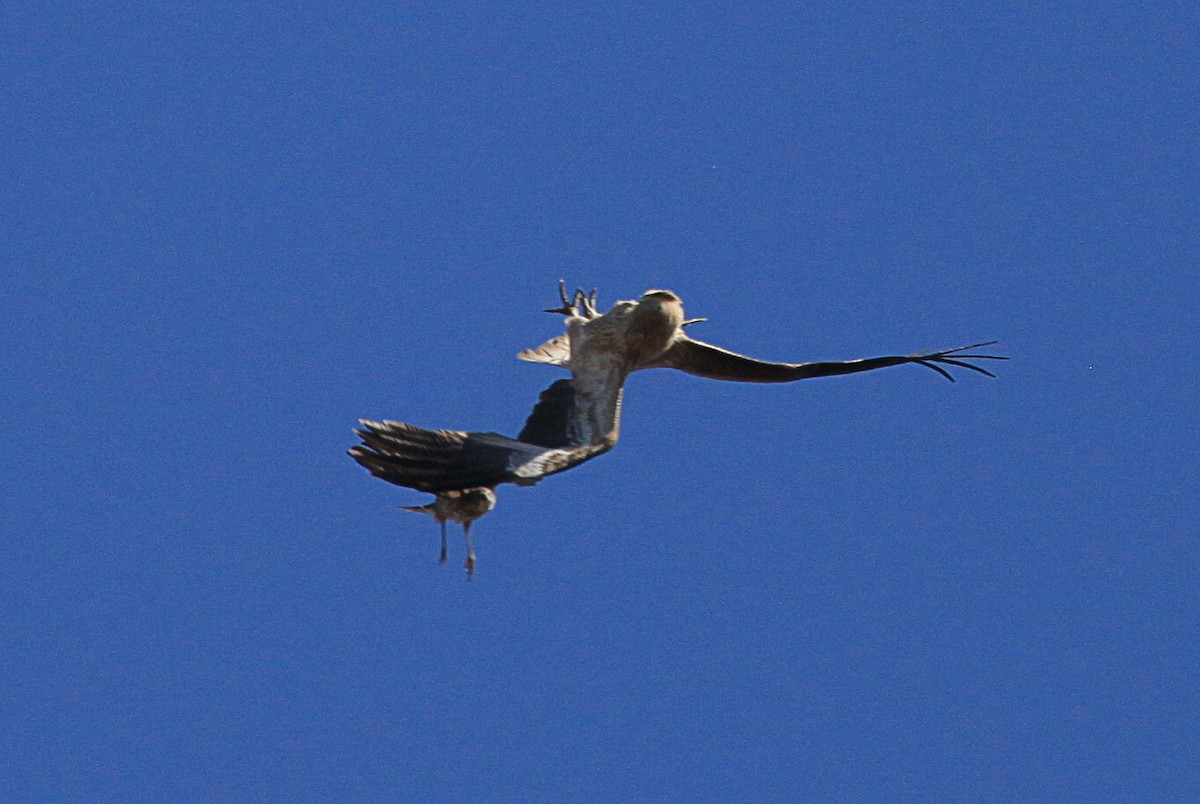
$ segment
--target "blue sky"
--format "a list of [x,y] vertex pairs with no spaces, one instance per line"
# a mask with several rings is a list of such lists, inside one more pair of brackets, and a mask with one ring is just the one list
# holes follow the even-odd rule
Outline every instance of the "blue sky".
[[[934,4],[848,9],[845,4],[609,3],[600,8],[454,3],[255,7],[239,3],[65,4],[8,8],[0,56],[3,365],[0,575],[1,786],[13,800],[852,800],[1191,799],[1200,794],[1197,398],[1199,16],[1193,4]],[[755,356],[787,360],[848,359],[1000,339],[999,380],[964,375],[955,386],[916,366],[766,388],[650,371],[630,379],[618,449],[532,489],[501,488],[498,508],[476,525],[477,578],[464,582],[457,532],[448,566],[437,566],[437,525],[392,507],[426,499],[371,478],[344,454],[359,416],[514,434],[555,369],[516,362],[515,353],[562,331],[550,307],[558,279],[599,289],[602,305],[662,286],[682,296],[698,337]]]

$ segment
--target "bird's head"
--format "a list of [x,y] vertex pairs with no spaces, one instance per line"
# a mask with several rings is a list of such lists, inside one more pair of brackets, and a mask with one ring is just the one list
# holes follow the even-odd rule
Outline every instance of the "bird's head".
[[639,318],[646,316],[656,319],[660,318],[667,323],[672,331],[681,325],[683,318],[682,300],[673,291],[658,289],[654,289],[644,292],[638,304],[638,308],[640,312],[636,314]]
[[682,303],[682,301],[676,294],[669,290],[656,289],[652,289],[645,292],[642,296],[642,300],[656,300],[662,303]]
[[681,300],[673,292],[665,290],[648,290],[641,298],[631,313],[628,329],[625,334],[626,358],[635,366],[661,355],[675,339],[684,319]]
[[686,327],[696,323],[707,321],[707,318],[697,318],[682,320],[682,300],[673,291],[658,289],[653,289],[645,292],[642,296],[642,301],[647,301],[660,307],[672,304],[678,305],[679,309],[680,321],[679,326]]

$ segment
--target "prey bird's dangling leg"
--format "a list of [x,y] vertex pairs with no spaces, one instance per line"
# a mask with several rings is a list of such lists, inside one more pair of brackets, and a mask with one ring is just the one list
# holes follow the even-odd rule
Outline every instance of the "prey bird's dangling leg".
[[447,530],[446,519],[440,520],[441,530],[441,545],[439,563],[444,565],[447,560]]
[[474,551],[470,534],[471,522],[466,522],[463,526],[466,541],[467,555],[466,561],[464,566],[466,571],[468,580],[472,580],[476,560],[476,556]]

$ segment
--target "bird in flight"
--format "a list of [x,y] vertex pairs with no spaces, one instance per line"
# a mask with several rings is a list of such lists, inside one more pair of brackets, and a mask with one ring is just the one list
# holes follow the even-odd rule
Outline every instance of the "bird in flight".
[[361,444],[349,450],[351,456],[375,476],[394,484],[438,495],[432,503],[405,509],[430,514],[442,525],[442,562],[445,558],[445,521],[462,523],[467,542],[466,572],[470,578],[476,565],[470,537],[470,524],[495,506],[494,487],[503,483],[531,486],[547,476],[569,469],[612,449],[618,441],[621,400],[626,377],[636,370],[670,368],[710,379],[740,382],[773,383],[847,374],[906,364],[924,366],[955,382],[949,369],[957,366],[994,378],[994,374],[971,361],[1008,359],[971,350],[993,345],[993,341],[927,353],[828,362],[786,363],[758,360],[688,337],[684,328],[704,319],[685,319],[681,299],[669,290],[649,290],[637,301],[620,301],[602,315],[596,307],[596,294],[576,290],[571,298],[560,281],[561,306],[546,311],[566,315],[566,333],[517,355],[522,360],[558,366],[570,370],[572,378],[558,380],[543,392],[520,433],[514,439],[496,433],[422,429],[402,422],[361,420]]

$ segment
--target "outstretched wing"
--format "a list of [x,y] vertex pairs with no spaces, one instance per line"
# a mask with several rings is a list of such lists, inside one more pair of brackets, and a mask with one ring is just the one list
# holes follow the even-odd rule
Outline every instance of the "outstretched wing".
[[809,378],[841,375],[912,363],[930,368],[954,383],[954,377],[942,366],[956,366],[994,377],[992,373],[967,361],[976,360],[1006,360],[1006,357],[983,354],[967,354],[969,350],[992,345],[994,341],[939,351],[905,356],[889,356],[837,362],[788,363],[764,361],[741,355],[682,335],[662,356],[637,368],[666,367],[717,380],[766,383],[789,382]]
[[575,413],[575,387],[571,379],[563,379],[555,382],[540,394],[538,401],[517,438],[519,442],[550,448],[566,448],[577,444],[578,440],[573,437],[573,420]]
[[375,476],[397,485],[435,493],[475,487],[490,487],[507,482],[530,486],[544,477],[570,468],[611,449],[612,443],[575,444],[571,442],[571,423],[574,406],[574,392],[570,380],[560,380],[543,392],[518,440],[495,433],[446,430],[427,430],[402,422],[361,420],[362,428],[355,430],[364,443],[349,450],[349,454]]
[[534,459],[540,450],[493,433],[473,433],[449,430],[426,430],[402,422],[361,420],[362,428],[355,430],[364,443],[349,450],[351,457],[377,477],[398,485],[430,492],[439,492],[482,486],[491,486],[514,479],[514,470],[522,464]]

